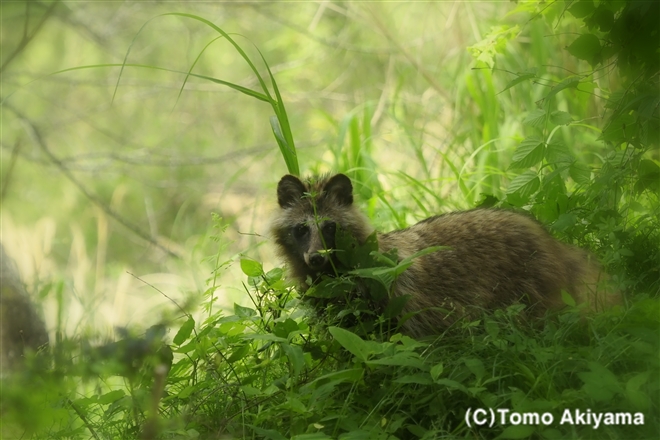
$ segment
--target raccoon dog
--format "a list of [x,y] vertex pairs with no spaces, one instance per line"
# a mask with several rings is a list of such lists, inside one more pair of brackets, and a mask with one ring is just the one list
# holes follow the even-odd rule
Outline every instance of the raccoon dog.
[[[536,221],[522,214],[498,209],[477,209],[430,217],[408,228],[378,235],[379,250],[383,253],[396,247],[400,260],[431,246],[444,246],[448,248],[416,258],[412,265],[396,279],[392,292],[393,296],[410,295],[403,312],[418,312],[403,324],[403,331],[412,336],[422,336],[436,333],[476,307],[491,310],[522,302],[533,315],[562,306],[561,290],[565,290],[580,302],[590,302],[592,307],[596,306],[596,291],[601,269],[586,251],[558,242]],[[339,226],[362,244],[373,231],[366,218],[353,203],[353,188],[350,179],[341,173],[333,176],[316,177],[303,181],[292,175],[286,175],[280,180],[277,190],[279,210],[273,222],[271,231],[279,254],[286,262],[290,274],[303,290],[324,274],[332,276],[331,252],[335,245],[335,232]]]

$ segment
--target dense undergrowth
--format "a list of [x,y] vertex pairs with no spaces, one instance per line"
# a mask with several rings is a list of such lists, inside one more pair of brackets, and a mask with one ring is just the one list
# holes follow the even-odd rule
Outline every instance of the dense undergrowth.
[[[283,268],[264,268],[260,261],[244,257],[237,261],[246,277],[243,288],[253,305],[235,305],[233,312],[212,312],[219,279],[212,278],[202,296],[203,318],[186,305],[173,309],[174,316],[146,330],[127,331],[117,342],[102,343],[86,337],[61,337],[45,352],[27,358],[25,368],[2,379],[2,433],[20,438],[170,439],[221,438],[319,439],[406,438],[549,438],[602,439],[655,438],[660,427],[660,200],[657,34],[657,5],[649,2],[520,2],[516,10],[530,19],[519,25],[496,28],[471,50],[476,68],[466,76],[461,105],[478,107],[477,126],[455,127],[453,148],[475,147],[464,154],[444,152],[444,170],[435,172],[411,134],[409,147],[421,167],[420,178],[402,174],[397,176],[415,190],[409,193],[422,215],[441,202],[434,185],[450,184],[470,206],[495,206],[530,211],[559,238],[593,250],[611,275],[611,283],[624,293],[624,304],[585,319],[567,297],[567,309],[533,322],[524,319],[522,305],[483,313],[479,319],[462,320],[433,337],[417,341],[398,332],[399,304],[387,304],[387,290],[406,262],[383,267],[374,257],[374,242],[355,253],[371,269],[322,284],[305,299],[287,282]],[[335,169],[350,174],[372,218],[382,214],[392,225],[407,226],[398,202],[385,197],[379,183],[370,125],[374,107],[368,104],[337,125],[340,141],[332,150]],[[270,104],[277,116],[270,123],[289,171],[297,173],[298,165],[286,111],[272,74],[268,72],[272,94],[255,67],[262,92],[235,89]],[[584,25],[566,48],[572,56],[572,73],[523,56],[528,46],[546,47],[545,30],[576,29],[568,13]],[[220,231],[211,238],[218,243],[216,273],[231,262],[222,251],[226,238]],[[502,108],[514,135],[498,145]],[[485,409],[487,422],[479,426],[465,415]],[[343,298],[357,288],[363,296]],[[225,230],[221,219],[215,218],[215,228]],[[527,42],[516,41],[522,31]],[[308,304],[324,304],[321,311]],[[389,110],[395,120],[398,108]]]

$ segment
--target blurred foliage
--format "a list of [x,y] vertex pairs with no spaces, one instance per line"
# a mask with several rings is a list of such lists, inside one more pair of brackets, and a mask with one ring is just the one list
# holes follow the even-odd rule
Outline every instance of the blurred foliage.
[[[564,1],[385,3],[140,3],[2,2],[1,240],[17,263],[30,290],[42,301],[52,342],[50,350],[25,353],[23,369],[2,381],[2,438],[481,438],[653,438],[660,424],[659,374],[660,188],[657,4],[650,1]],[[627,305],[581,322],[573,309],[547,319],[532,328],[521,324],[516,306],[461,323],[432,340],[414,341],[388,326],[388,310],[367,316],[374,298],[353,302],[331,288],[333,314],[312,318],[278,268],[267,269],[273,258],[263,237],[278,178],[288,170],[271,123],[274,107],[239,89],[260,90],[258,77],[271,78],[277,82],[303,173],[333,170],[349,173],[367,213],[381,231],[405,226],[437,212],[483,205],[529,210],[560,238],[596,252],[626,296]],[[501,425],[470,429],[463,420],[468,407],[552,413],[556,422],[565,409],[643,413],[644,426]],[[232,44],[201,20],[165,14],[177,11],[207,20],[225,31],[255,64],[254,71]],[[376,273],[376,260],[367,272],[355,274],[351,282],[368,295]]]

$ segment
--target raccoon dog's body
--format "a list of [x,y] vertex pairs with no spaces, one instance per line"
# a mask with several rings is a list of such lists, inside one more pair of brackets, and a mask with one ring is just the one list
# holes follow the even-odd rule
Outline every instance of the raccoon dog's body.
[[[419,312],[404,324],[404,331],[413,336],[435,334],[474,307],[493,309],[519,302],[526,304],[532,313],[539,314],[562,305],[561,290],[569,291],[579,302],[588,301],[595,305],[595,291],[600,272],[598,265],[585,251],[557,241],[538,223],[527,216],[510,211],[491,209],[477,209],[431,217],[405,229],[377,235],[381,253],[396,247],[400,260],[431,246],[445,246],[449,248],[417,258],[396,281],[392,292],[394,296],[410,295],[403,312]],[[332,274],[331,255],[325,252],[334,248],[335,231],[338,225],[362,243],[374,231],[367,219],[353,204],[352,183],[343,173],[330,177],[314,178],[304,182],[291,175],[284,176],[279,183],[277,192],[280,210],[272,225],[272,231],[279,253],[288,265],[291,276],[297,280],[303,289],[322,274]]]

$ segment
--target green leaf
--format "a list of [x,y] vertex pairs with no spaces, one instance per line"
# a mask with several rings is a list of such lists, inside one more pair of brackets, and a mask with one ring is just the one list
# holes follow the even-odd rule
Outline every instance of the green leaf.
[[570,114],[566,112],[557,110],[550,113],[550,120],[553,124],[558,125],[567,125],[574,121],[573,120]]
[[568,88],[576,88],[580,81],[579,77],[570,77],[565,79],[551,89],[544,99],[548,100],[561,91]]
[[250,344],[246,343],[245,343],[233,351],[233,353],[227,358],[227,362],[232,363],[242,359],[249,353],[251,349]]
[[433,381],[439,385],[445,385],[447,388],[452,389],[457,389],[464,392],[464,393],[469,394],[469,393],[466,387],[460,383],[454,380],[444,378],[440,378]]
[[602,3],[594,12],[591,18],[591,22],[598,26],[601,32],[608,32],[611,30],[615,20],[614,12],[604,5]]
[[390,319],[400,315],[401,314],[406,303],[411,299],[411,295],[401,295],[390,299],[383,313],[383,317]]
[[499,92],[499,94],[518,84],[528,80],[536,78],[536,67],[523,73],[518,73],[519,76],[509,82],[502,91]]
[[235,303],[234,304],[234,314],[239,317],[242,318],[248,318],[256,315],[256,311],[250,308],[241,306]]
[[122,390],[115,390],[110,392],[109,392],[100,396],[99,396],[97,401],[98,403],[103,405],[108,404],[110,404],[124,397],[126,393]]
[[589,362],[590,372],[584,372],[578,373],[578,377],[584,382],[583,388],[590,397],[597,401],[609,401],[617,394],[623,392],[616,376],[606,367],[596,362]]
[[572,2],[568,10],[574,17],[579,18],[583,18],[588,16],[592,14],[595,10],[595,6],[592,0],[580,0]]
[[478,381],[481,381],[485,374],[485,368],[483,363],[480,359],[476,358],[469,358],[464,360],[466,367],[474,374]]
[[554,140],[549,144],[547,146],[545,157],[549,164],[558,164],[562,163],[565,164],[569,163],[573,163],[575,159],[571,154],[569,149],[563,142]]
[[528,168],[536,165],[542,161],[544,157],[545,145],[541,139],[534,137],[524,139],[513,154],[512,162],[508,169],[523,168]]
[[276,336],[284,338],[288,338],[289,334],[292,332],[299,330],[299,326],[297,322],[290,318],[288,318],[284,321],[275,323],[273,332]]
[[431,368],[430,373],[433,380],[433,381],[437,383],[444,370],[444,366],[441,362]]
[[572,55],[579,59],[585,60],[593,64],[596,57],[600,55],[602,49],[598,38],[592,34],[582,34],[568,46],[567,49]]
[[403,376],[396,379],[392,382],[398,383],[407,384],[412,384],[429,385],[433,383],[429,374],[427,373],[418,373],[416,374]]
[[247,334],[241,334],[242,338],[252,340],[259,340],[277,342],[287,343],[288,342],[286,338],[282,338],[270,333],[249,333]]
[[245,424],[249,427],[257,434],[261,437],[272,440],[289,440],[289,438],[284,436],[277,431],[272,429],[267,429],[261,428],[253,425]]
[[635,185],[635,190],[640,193],[647,189],[654,191],[657,193],[660,192],[660,168],[653,160],[644,159],[639,162],[638,173],[639,178]]
[[559,232],[562,232],[574,226],[577,222],[577,216],[572,213],[564,213],[559,215],[559,216],[555,222],[552,226],[552,229]]
[[192,385],[191,385],[182,389],[176,396],[180,399],[184,399],[188,397],[194,392],[196,391],[196,387]]
[[495,438],[500,439],[518,439],[529,438],[533,434],[535,430],[534,426],[519,424],[521,425],[513,425],[507,426],[501,434]]
[[529,125],[538,128],[542,128],[545,124],[546,119],[547,115],[546,111],[541,109],[536,109],[529,113],[527,117],[523,120],[523,124]]
[[488,333],[492,340],[497,340],[500,332],[500,330],[499,326],[497,322],[489,319],[488,319],[484,321],[484,326],[487,332]]
[[245,258],[241,258],[240,262],[240,266],[243,273],[248,276],[253,277],[258,277],[264,274],[263,267],[261,263],[257,261],[251,259]]
[[633,406],[638,409],[644,411],[648,410],[651,405],[651,400],[649,396],[638,388],[644,385],[648,380],[651,373],[647,371],[638,374],[629,379],[626,384],[626,396]]
[[179,346],[188,339],[194,328],[195,324],[194,320],[191,315],[186,322],[182,325],[173,339],[173,343],[178,346]]
[[362,361],[366,361],[370,355],[374,354],[373,345],[362,339],[358,336],[351,332],[337,327],[329,327],[328,330],[331,334],[339,343],[343,347],[360,360]]
[[287,344],[283,343],[281,346],[293,368],[294,377],[297,377],[300,373],[305,364],[304,354],[300,346]]
[[571,177],[576,183],[581,184],[588,184],[591,179],[591,171],[588,166],[581,163],[576,162],[571,165],[569,169],[569,173]]
[[512,180],[507,189],[507,194],[516,194],[525,199],[526,199],[538,190],[540,186],[540,181],[536,172],[529,170],[517,176]]
[[402,351],[391,356],[387,356],[379,359],[367,361],[366,365],[384,365],[399,366],[410,367],[423,370],[427,368],[425,364],[416,352]]
[[576,306],[576,302],[574,298],[568,293],[564,290],[561,290],[561,295],[563,303],[571,307],[575,307]]
[[451,248],[445,246],[430,246],[419,251],[410,256],[403,259],[395,268],[395,275],[397,276],[404,272],[412,263],[416,259],[423,256],[436,252],[446,250]]
[[322,432],[318,432],[316,433],[300,434],[291,437],[291,440],[332,440],[332,437],[331,437],[326,434]]

